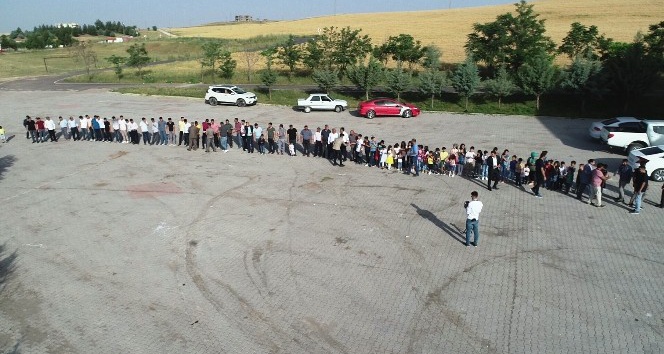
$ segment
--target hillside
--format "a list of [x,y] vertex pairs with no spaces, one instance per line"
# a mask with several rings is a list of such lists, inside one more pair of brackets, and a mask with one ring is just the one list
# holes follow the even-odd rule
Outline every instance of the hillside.
[[[407,33],[418,39],[425,45],[434,44],[442,48],[444,62],[458,62],[463,60],[466,37],[472,30],[473,23],[493,21],[498,14],[513,11],[514,5],[501,5],[470,8],[394,13],[352,14],[312,18],[299,20],[262,23],[248,23],[228,25],[211,25],[171,29],[174,34],[187,37],[244,38],[270,34],[279,34],[312,35],[317,33],[319,28],[330,26],[360,28],[373,39],[374,44],[380,44],[390,36]],[[546,21],[547,33],[557,44],[566,35],[572,22],[580,22],[585,25],[596,25],[601,32],[618,41],[631,41],[638,31],[647,32],[648,25],[664,21],[664,7],[661,0],[533,0],[534,9]]]

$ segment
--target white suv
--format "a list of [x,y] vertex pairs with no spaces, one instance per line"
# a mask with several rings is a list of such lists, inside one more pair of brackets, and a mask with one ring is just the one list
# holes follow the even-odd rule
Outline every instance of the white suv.
[[253,105],[257,103],[257,98],[254,93],[245,91],[237,86],[231,85],[214,85],[209,87],[205,96],[205,103],[214,106],[218,104],[232,104],[241,107],[248,105]]

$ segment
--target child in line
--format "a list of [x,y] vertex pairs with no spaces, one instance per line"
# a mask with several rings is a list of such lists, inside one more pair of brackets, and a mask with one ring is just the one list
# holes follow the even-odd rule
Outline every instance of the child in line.
[[530,166],[531,166],[528,162],[524,167],[522,171],[521,178],[522,176],[522,183],[528,183],[530,179]]
[[0,141],[2,141],[2,143],[6,143],[7,140],[6,139],[5,131],[3,127],[1,125],[0,127]]
[[456,169],[456,155],[454,154],[450,154],[448,158],[448,165],[449,177],[454,177]]
[[386,161],[387,169],[390,170],[391,170],[391,168],[394,163],[394,150],[392,146],[389,146],[389,148],[387,152],[387,157]]

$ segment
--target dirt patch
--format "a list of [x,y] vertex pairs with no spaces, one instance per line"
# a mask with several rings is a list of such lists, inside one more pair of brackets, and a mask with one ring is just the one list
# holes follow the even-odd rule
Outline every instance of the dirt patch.
[[303,189],[311,191],[317,191],[321,190],[321,186],[317,183],[311,182],[309,183],[307,183],[300,186]]
[[164,182],[160,183],[152,183],[129,186],[127,188],[130,197],[135,199],[146,198],[152,198],[165,195],[174,194],[181,194],[183,190],[174,183]]
[[126,151],[119,151],[115,153],[110,155],[109,157],[111,160],[116,159],[123,156],[127,155],[129,153]]
[[335,246],[337,245],[344,244],[348,242],[348,239],[346,238],[340,237],[336,237],[335,240]]

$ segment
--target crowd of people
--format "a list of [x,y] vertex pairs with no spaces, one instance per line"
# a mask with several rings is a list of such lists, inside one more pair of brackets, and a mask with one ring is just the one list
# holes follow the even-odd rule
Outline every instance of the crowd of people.
[[[512,154],[507,148],[501,152],[495,147],[489,151],[462,144],[453,144],[451,149],[426,146],[418,143],[416,139],[390,144],[373,136],[360,134],[352,130],[346,132],[345,128],[331,128],[327,125],[311,130],[306,124],[300,131],[291,124],[286,129],[282,123],[276,126],[269,122],[264,128],[258,124],[236,118],[232,121],[208,119],[193,122],[182,116],[176,123],[172,118],[142,118],[136,121],[119,116],[110,119],[86,115],[66,118],[59,116],[57,123],[49,117],[43,118],[26,116],[23,123],[27,139],[32,139],[32,143],[55,142],[59,140],[108,142],[168,146],[185,146],[189,151],[201,148],[207,152],[219,150],[227,152],[235,146],[245,152],[249,153],[311,156],[329,159],[334,165],[343,167],[348,160],[356,164],[401,172],[417,177],[421,174],[455,176],[487,181],[487,190],[492,191],[499,188],[499,183],[509,183],[525,190],[527,185],[535,197],[542,198],[541,188],[566,194],[573,193],[577,199],[584,201],[597,207],[604,207],[603,199],[607,179],[611,178],[607,165],[591,159],[585,163],[558,161],[548,158],[548,151],[532,152],[525,158]],[[643,163],[636,171],[624,159],[613,177],[618,179],[618,194],[614,201],[632,206],[631,214],[639,214],[643,207],[643,199],[648,187],[648,174]],[[631,184],[633,188],[631,199],[626,203],[625,188]],[[659,208],[664,207],[664,185]]]

